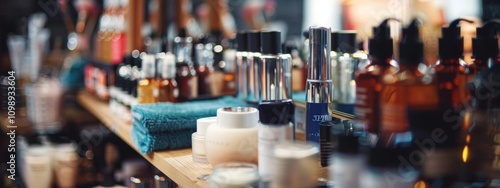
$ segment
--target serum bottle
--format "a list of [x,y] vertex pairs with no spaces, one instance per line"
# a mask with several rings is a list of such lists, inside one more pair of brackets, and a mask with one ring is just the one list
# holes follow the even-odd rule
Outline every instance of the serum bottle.
[[138,103],[141,104],[149,104],[158,102],[158,94],[159,96],[158,84],[157,80],[155,78],[155,59],[154,55],[148,54],[143,54],[142,66],[141,73],[141,78],[138,82],[137,93]]
[[330,121],[331,117],[329,113],[329,107],[332,97],[333,85],[331,77],[330,52],[330,42],[331,32],[330,28],[320,27],[310,27],[309,32],[309,48],[310,54],[308,68],[308,78],[306,84],[306,140],[319,143],[319,124],[324,121]]
[[175,79],[176,70],[175,63],[175,58],[173,54],[169,53],[168,53],[160,60],[162,60],[161,65],[161,77],[159,80],[159,102],[177,102],[179,95],[179,91],[177,83]]

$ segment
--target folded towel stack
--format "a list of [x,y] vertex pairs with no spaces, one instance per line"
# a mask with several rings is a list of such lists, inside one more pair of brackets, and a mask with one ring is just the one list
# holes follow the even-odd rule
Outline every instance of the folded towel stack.
[[131,133],[133,141],[142,154],[147,154],[153,151],[186,148],[191,146],[191,134],[196,131],[196,120],[205,117],[215,116],[218,108],[234,106],[247,106],[245,102],[239,100],[232,97],[224,97],[217,99],[200,101],[196,101],[180,103],[162,103],[142,105],[136,105],[132,107],[133,125]]

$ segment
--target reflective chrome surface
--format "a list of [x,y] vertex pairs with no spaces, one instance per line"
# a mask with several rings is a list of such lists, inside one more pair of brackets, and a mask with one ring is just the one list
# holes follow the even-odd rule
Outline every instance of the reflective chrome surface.
[[247,60],[248,62],[248,72],[247,76],[248,88],[247,102],[255,103],[259,102],[262,87],[260,85],[261,83],[259,75],[260,59],[261,54],[260,53],[248,52]]
[[320,27],[310,27],[309,50],[310,52],[308,68],[308,79],[315,80],[331,80],[331,72],[330,59],[331,43],[330,45],[331,32],[330,28]]
[[288,54],[281,54],[279,55],[261,55],[261,69],[259,73],[262,88],[261,92],[262,92],[260,100],[269,100],[292,99],[292,80],[291,75],[292,67],[291,56]]
[[247,52],[237,52],[236,55],[236,72],[237,92],[237,98],[239,99],[243,99],[243,100],[247,99],[248,91],[248,75],[249,71],[248,67]]
[[362,52],[358,52],[351,54],[347,53],[339,54],[337,58],[336,64],[333,77],[336,77],[337,84],[335,86],[334,90],[336,102],[342,104],[354,104],[356,95],[356,74],[361,68],[367,64],[368,60],[365,53],[364,57]]

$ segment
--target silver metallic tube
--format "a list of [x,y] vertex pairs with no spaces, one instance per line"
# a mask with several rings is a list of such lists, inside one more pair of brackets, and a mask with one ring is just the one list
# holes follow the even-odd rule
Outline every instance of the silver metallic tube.
[[243,99],[243,100],[247,99],[248,91],[248,62],[247,58],[248,54],[247,52],[243,52],[239,51],[237,52],[236,53],[236,71],[237,91],[237,98],[239,99]]
[[247,102],[252,103],[258,103],[261,95],[261,83],[259,75],[259,69],[261,60],[260,59],[261,54],[260,51],[260,32],[256,31],[247,33],[248,45],[247,62],[248,60],[248,72],[247,76],[248,80],[248,89]]
[[281,54],[279,55],[262,55],[261,58],[261,71],[260,69],[261,77],[262,94],[261,99],[264,100],[269,100],[292,99],[292,82],[291,73],[292,67],[291,56],[288,54]]

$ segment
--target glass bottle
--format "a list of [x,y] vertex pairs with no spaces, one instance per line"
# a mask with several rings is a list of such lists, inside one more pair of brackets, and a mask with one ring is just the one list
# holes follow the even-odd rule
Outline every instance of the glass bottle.
[[159,102],[177,102],[178,100],[179,95],[179,91],[177,83],[175,79],[176,70],[175,63],[175,58],[173,54],[169,53],[167,53],[161,60],[160,64],[161,70],[161,77],[159,80]]
[[213,68],[214,56],[212,50],[212,44],[208,43],[209,44],[203,44],[201,43],[196,45],[195,49],[196,55],[196,61],[197,63],[195,67],[198,78],[198,94],[201,96],[207,96],[211,95],[211,86],[210,88],[211,82],[211,73],[213,72]]
[[148,104],[155,103],[159,101],[158,98],[159,93],[158,88],[158,82],[155,78],[155,59],[154,55],[146,54],[141,54],[143,61],[142,60],[141,78],[138,82],[137,93],[138,103],[141,104]]
[[198,96],[198,80],[194,66],[191,58],[192,56],[191,52],[192,48],[192,37],[176,37],[174,40],[174,53],[176,56],[176,63],[177,71],[176,80],[179,86],[180,91],[179,94],[179,100],[180,102],[195,98]]

